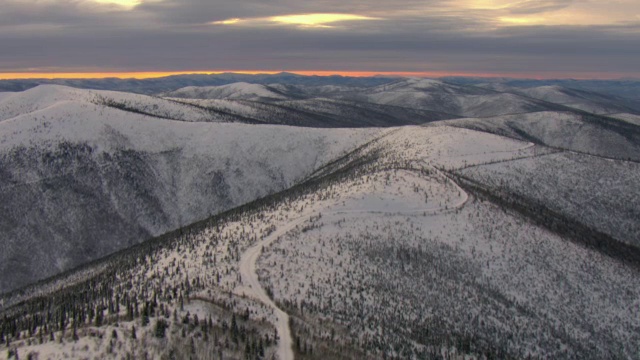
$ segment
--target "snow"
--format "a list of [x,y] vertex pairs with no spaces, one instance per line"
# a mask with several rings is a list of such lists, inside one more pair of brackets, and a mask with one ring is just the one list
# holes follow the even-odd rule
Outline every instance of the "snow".
[[11,93],[7,96],[0,97],[0,121],[9,119],[18,116],[45,109],[59,103],[63,103],[74,100],[90,102],[91,96],[91,92],[85,90],[81,90],[55,85],[42,85],[23,92]]

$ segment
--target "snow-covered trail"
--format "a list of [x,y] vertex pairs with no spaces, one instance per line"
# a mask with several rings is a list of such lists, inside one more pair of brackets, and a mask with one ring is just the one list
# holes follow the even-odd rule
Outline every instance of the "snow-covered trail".
[[253,297],[272,308],[277,319],[275,325],[279,338],[277,352],[279,360],[293,360],[292,339],[289,324],[289,317],[287,313],[282,310],[270,299],[265,290],[260,284],[256,270],[256,262],[262,251],[263,247],[268,245],[300,224],[307,220],[307,217],[301,217],[288,223],[274,232],[245,251],[240,260],[239,269],[242,281],[246,286],[245,290],[249,293],[248,295]]

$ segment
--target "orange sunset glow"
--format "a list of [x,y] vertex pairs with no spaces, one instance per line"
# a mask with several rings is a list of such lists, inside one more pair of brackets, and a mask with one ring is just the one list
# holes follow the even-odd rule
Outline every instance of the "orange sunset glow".
[[386,76],[427,77],[432,77],[456,75],[477,75],[475,74],[456,74],[441,72],[400,72],[378,71],[341,71],[319,70],[280,70],[276,71],[270,70],[214,70],[210,71],[189,71],[167,72],[59,72],[45,73],[47,72],[4,73],[0,73],[0,79],[6,80],[11,79],[90,79],[113,78],[129,78],[140,79],[157,78],[178,75],[190,75],[194,74],[207,75],[227,73],[246,74],[250,75],[263,74],[276,74],[284,71],[300,75],[311,76],[329,76],[334,75],[354,77],[366,77],[379,75]]
[[[489,73],[425,71],[421,72],[391,71],[373,71],[309,70],[212,70],[210,71],[181,71],[117,72],[22,72],[0,73],[0,80],[37,79],[102,79],[109,78],[132,79],[147,79],[181,75],[209,75],[229,73],[253,75],[260,74],[276,74],[284,72],[307,76],[334,76],[357,77],[385,76],[394,77],[415,77],[434,78],[451,76],[472,77],[509,77],[513,78],[524,77],[532,79],[543,79],[558,78],[558,73],[533,73],[529,74],[517,73]],[[612,79],[626,77],[626,73],[577,73],[562,74],[564,78],[583,79]]]

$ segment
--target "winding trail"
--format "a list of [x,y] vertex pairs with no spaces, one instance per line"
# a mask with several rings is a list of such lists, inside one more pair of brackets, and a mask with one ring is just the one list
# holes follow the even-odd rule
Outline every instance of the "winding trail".
[[289,325],[289,317],[287,313],[282,310],[273,302],[259,282],[256,270],[256,261],[262,252],[262,248],[269,245],[280,237],[308,219],[307,217],[301,217],[288,223],[274,232],[245,251],[241,257],[240,262],[239,269],[242,281],[247,287],[248,294],[273,309],[277,319],[275,325],[279,338],[277,352],[279,360],[294,360],[292,345],[292,338]]
[[[267,295],[266,291],[259,282],[256,265],[257,260],[261,254],[263,247],[268,246],[282,236],[307,220],[314,213],[310,213],[292,220],[246,250],[242,255],[240,260],[239,269],[243,285],[245,285],[245,294],[258,300],[264,304],[272,308],[277,319],[275,325],[279,338],[277,352],[279,360],[294,360],[294,356],[292,346],[293,342],[289,325],[289,318],[288,314],[277,306],[271,298]],[[451,206],[441,207],[434,207],[417,210],[397,212],[390,213],[390,215],[396,215],[411,214],[427,212],[431,215],[447,212],[463,207],[469,199],[469,195],[450,178],[438,170],[434,168],[439,174],[455,185],[462,195],[461,199]],[[342,211],[338,210],[329,212],[324,214],[362,213],[373,213],[378,214],[387,212],[372,210],[364,210]]]

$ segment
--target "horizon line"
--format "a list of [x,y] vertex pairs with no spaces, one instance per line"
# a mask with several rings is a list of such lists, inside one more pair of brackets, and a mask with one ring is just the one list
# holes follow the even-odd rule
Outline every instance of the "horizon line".
[[271,75],[283,73],[288,73],[305,76],[333,76],[356,77],[418,77],[431,78],[454,77],[499,78],[543,80],[560,79],[566,80],[570,79],[581,80],[611,80],[632,79],[629,75],[620,73],[609,75],[588,73],[576,74],[569,76],[538,75],[515,73],[482,73],[422,71],[355,71],[333,70],[195,70],[193,71],[157,71],[87,72],[0,72],[0,80],[40,80],[45,79],[49,80],[60,79],[106,79],[110,78],[125,79],[149,79],[183,75],[208,75],[231,74],[256,75]]

